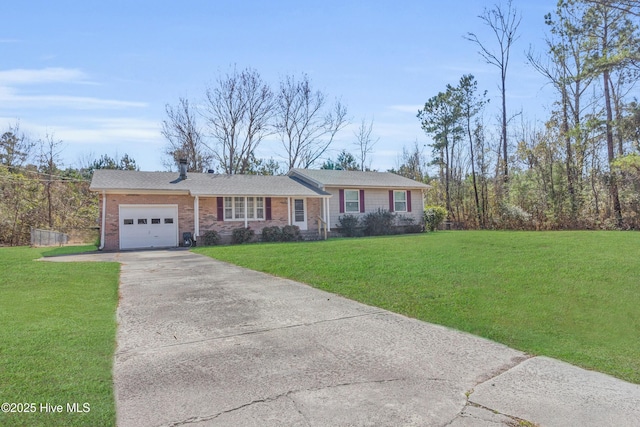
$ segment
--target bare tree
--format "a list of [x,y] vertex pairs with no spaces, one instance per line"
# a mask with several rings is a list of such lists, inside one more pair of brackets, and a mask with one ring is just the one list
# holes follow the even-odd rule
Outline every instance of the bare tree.
[[501,75],[501,82],[500,86],[502,102],[502,131],[501,136],[502,140],[503,176],[504,181],[508,181],[508,152],[507,129],[506,86],[506,80],[511,48],[513,44],[518,38],[517,32],[521,21],[521,16],[518,15],[517,11],[512,5],[512,0],[508,0],[506,9],[501,5],[496,5],[491,9],[485,9],[479,17],[492,31],[495,36],[498,46],[498,51],[492,50],[482,43],[475,33],[468,33],[465,38],[478,46],[480,50],[478,52],[487,63],[495,66],[500,69]]
[[363,118],[359,127],[354,133],[356,140],[355,144],[359,150],[359,155],[360,167],[362,171],[369,169],[371,161],[370,159],[367,165],[367,157],[373,152],[373,148],[379,140],[379,138],[373,139],[372,135],[373,125],[373,119],[367,123],[366,118]]
[[338,101],[326,112],[326,97],[322,92],[313,90],[308,76],[306,74],[299,80],[292,76],[288,76],[281,80],[276,105],[276,128],[288,157],[288,169],[299,167],[305,168],[309,167],[323,155],[333,141],[336,135],[347,123],[346,117],[347,111],[345,106]]
[[45,187],[45,191],[47,203],[47,221],[50,229],[54,229],[53,212],[52,185],[54,180],[54,176],[58,168],[57,164],[60,160],[60,156],[62,152],[62,146],[63,142],[60,140],[55,140],[54,135],[47,133],[44,139],[39,141],[40,145],[40,158],[39,160],[41,172],[45,178],[43,181]]
[[19,124],[17,121],[15,124],[9,127],[9,129],[0,136],[0,165],[11,167],[12,166],[22,166],[30,156],[35,143],[20,132]]
[[273,113],[273,94],[270,88],[262,79],[257,71],[248,68],[239,72],[235,69],[219,79],[214,87],[207,90],[206,119],[213,138],[216,144],[213,150],[213,154],[225,174],[245,174],[249,169],[252,156],[260,143],[271,131],[270,121]]
[[410,149],[403,145],[402,154],[398,156],[396,168],[391,169],[388,171],[423,183],[427,177],[426,168],[427,163],[422,149],[419,145],[417,139]]
[[171,168],[177,164],[180,159],[187,159],[187,170],[190,172],[202,172],[209,168],[213,159],[213,155],[209,148],[204,144],[201,131],[197,124],[196,117],[196,112],[187,99],[180,97],[178,105],[174,107],[168,104],[164,107],[168,118],[162,121],[162,135],[168,140],[168,144],[165,149],[165,153],[169,158],[165,165]]

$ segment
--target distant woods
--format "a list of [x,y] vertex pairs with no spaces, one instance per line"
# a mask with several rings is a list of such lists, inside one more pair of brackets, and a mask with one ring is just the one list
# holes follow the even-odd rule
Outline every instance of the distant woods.
[[[544,52],[537,52],[530,48],[526,54],[528,64],[545,78],[555,95],[549,102],[549,116],[542,122],[527,121],[524,111],[509,111],[507,101],[509,55],[518,40],[519,15],[510,2],[487,9],[478,18],[492,30],[493,39],[483,40],[471,32],[466,38],[479,47],[480,57],[500,70],[499,90],[502,105],[496,123],[485,115],[486,92],[480,91],[473,76],[465,74],[455,86],[449,85],[428,100],[418,114],[419,122],[431,141],[432,160],[428,166],[433,174],[425,179],[432,187],[429,203],[444,205],[455,228],[552,229],[640,229],[640,111],[637,82],[640,75],[640,37],[638,26],[639,1],[620,1],[560,0],[555,11],[544,16],[547,29]],[[417,146],[413,157],[425,155]]]
[[114,169],[137,170],[136,162],[126,154],[120,157],[113,158],[105,154],[97,159],[87,160],[85,165],[78,168],[62,168],[60,159],[63,151],[63,142],[48,134],[37,140],[33,140],[20,130],[19,124],[14,124],[0,136],[0,246],[5,245],[15,246],[30,244],[30,227],[58,230],[62,232],[85,231],[97,227],[98,210],[97,195],[89,191],[89,186],[92,172],[96,169]]

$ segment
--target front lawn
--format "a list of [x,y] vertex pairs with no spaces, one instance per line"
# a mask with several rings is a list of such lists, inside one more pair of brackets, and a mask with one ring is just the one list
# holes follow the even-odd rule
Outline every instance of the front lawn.
[[640,384],[640,234],[633,232],[511,232],[465,231],[357,239],[334,239],[322,242],[263,244],[202,248],[196,251],[231,263],[304,282],[333,293],[419,319],[448,326],[492,339],[528,353],[553,357],[587,368],[607,373]]
[[82,250],[86,248],[0,248],[0,355],[0,403],[10,403],[0,413],[0,425],[41,426],[59,425],[70,426],[115,426],[115,408],[113,392],[112,367],[114,357],[116,324],[115,312],[118,298],[119,265],[115,263],[58,263],[33,261],[45,254],[51,255]]

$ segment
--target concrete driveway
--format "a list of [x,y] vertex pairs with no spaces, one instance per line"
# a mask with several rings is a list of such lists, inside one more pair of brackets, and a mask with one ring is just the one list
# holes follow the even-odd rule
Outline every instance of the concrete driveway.
[[244,269],[182,250],[149,251],[76,255],[49,259],[59,261],[113,260],[122,263],[117,344],[114,371],[118,426],[488,426],[505,425],[580,426],[640,426],[640,386],[548,358],[530,356],[500,344],[457,331],[408,318],[333,295],[299,283]]

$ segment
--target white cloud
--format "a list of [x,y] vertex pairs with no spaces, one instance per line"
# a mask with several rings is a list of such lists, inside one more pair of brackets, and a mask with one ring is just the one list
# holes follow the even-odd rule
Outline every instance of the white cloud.
[[0,105],[10,106],[11,110],[31,108],[29,109],[66,108],[80,110],[108,109],[143,108],[149,105],[143,102],[126,101],[83,96],[46,94],[28,95],[17,90],[16,86],[29,86],[58,83],[77,84],[93,84],[85,73],[79,69],[61,68],[46,68],[42,69],[16,69],[0,71]]
[[13,69],[0,71],[0,85],[25,85],[66,82],[67,83],[88,83],[87,75],[79,69],[59,68],[45,68],[43,69]]
[[[81,110],[98,109],[144,108],[148,105],[143,102],[124,101],[107,99],[103,99],[92,97],[81,97],[53,95],[31,96],[23,96],[17,95],[11,97],[6,101],[18,104],[23,104],[32,108],[36,107],[40,108],[59,107],[64,107]],[[5,101],[1,97],[0,101]]]
[[66,125],[54,127],[55,132],[58,137],[71,144],[107,144],[125,141],[130,142],[157,142],[163,139],[160,132],[160,124],[155,121],[141,119],[119,118],[107,118],[105,119],[96,119],[74,123],[73,126]]
[[47,134],[54,135],[55,139],[61,140],[65,143],[74,144],[105,144],[116,143],[125,141],[130,143],[143,142],[151,143],[163,141],[158,122],[151,120],[119,117],[109,118],[85,118],[67,117],[63,123],[50,124],[44,124],[37,120],[19,120],[9,116],[0,118],[0,131],[17,121],[20,125],[20,130],[26,133],[33,139],[38,139]]
[[58,108],[61,107],[80,110],[107,109],[138,108],[142,108],[147,107],[147,103],[141,102],[104,99],[93,97],[83,97],[63,95],[22,95],[12,88],[0,86],[0,103],[9,106],[13,109],[22,108],[33,108],[42,109],[54,107]]
[[417,105],[393,105],[389,107],[388,108],[395,111],[399,111],[401,112],[417,114],[418,110],[422,109],[425,105],[421,105],[415,104]]

